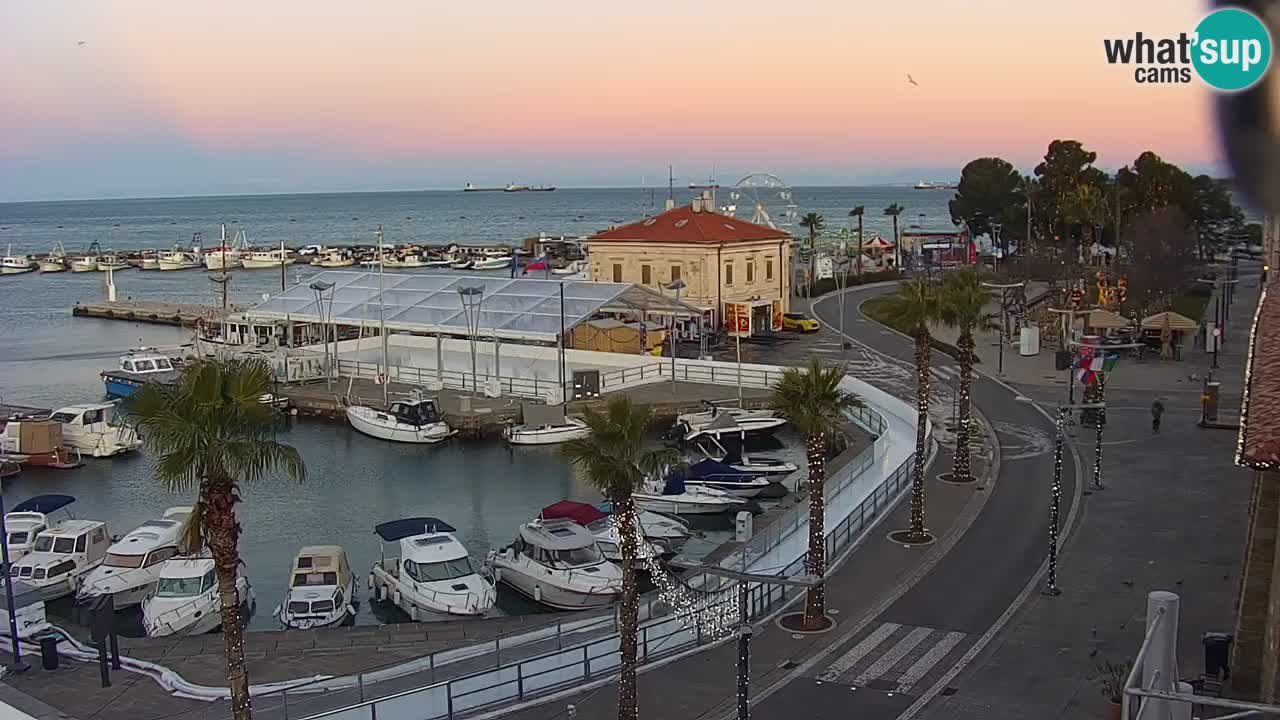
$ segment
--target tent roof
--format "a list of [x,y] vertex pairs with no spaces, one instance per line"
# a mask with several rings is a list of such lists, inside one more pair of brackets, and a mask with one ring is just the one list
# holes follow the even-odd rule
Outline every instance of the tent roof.
[[885,249],[893,247],[894,243],[886,240],[878,234],[870,239],[865,241],[862,246],[864,250],[867,249]]
[[[458,290],[469,287],[483,287],[477,325],[479,336],[515,340],[553,342],[562,330],[560,292],[563,287],[563,329],[568,330],[599,312],[643,311],[699,317],[702,312],[696,307],[644,287],[627,283],[617,283],[464,275],[449,271],[404,273],[382,272],[380,293],[378,271],[325,271],[244,311],[245,319],[277,319],[319,323],[323,320],[348,325],[377,325],[382,314],[390,331],[456,334],[466,334],[469,326]],[[332,291],[325,290],[323,318],[311,282],[333,283]]]
[[1167,321],[1170,329],[1176,331],[1193,331],[1199,328],[1198,323],[1176,312],[1167,311],[1144,318],[1141,323],[1142,329],[1162,329]]
[[1087,314],[1087,325],[1091,327],[1103,329],[1118,329],[1126,327],[1130,325],[1130,321],[1117,313],[1103,309],[1094,309]]

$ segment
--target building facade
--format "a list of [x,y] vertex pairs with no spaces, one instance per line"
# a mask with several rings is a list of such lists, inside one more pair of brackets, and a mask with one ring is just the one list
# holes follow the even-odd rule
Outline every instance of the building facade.
[[685,285],[679,292],[681,300],[709,311],[711,322],[718,326],[724,322],[726,304],[750,306],[762,317],[755,326],[772,325],[772,313],[789,311],[792,269],[792,238],[784,231],[719,214],[708,201],[697,199],[690,205],[672,208],[658,215],[601,232],[589,238],[589,270],[592,280],[633,283],[670,293],[669,286],[678,279]]

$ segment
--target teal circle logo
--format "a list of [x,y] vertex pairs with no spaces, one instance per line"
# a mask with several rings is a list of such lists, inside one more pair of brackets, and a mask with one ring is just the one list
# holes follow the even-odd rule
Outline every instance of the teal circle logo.
[[1225,91],[1237,91],[1246,89],[1257,83],[1269,68],[1272,54],[1271,37],[1264,23],[1254,13],[1238,8],[1225,8],[1213,12],[1203,18],[1196,28],[1192,58],[1193,65],[1202,80],[1214,88]]

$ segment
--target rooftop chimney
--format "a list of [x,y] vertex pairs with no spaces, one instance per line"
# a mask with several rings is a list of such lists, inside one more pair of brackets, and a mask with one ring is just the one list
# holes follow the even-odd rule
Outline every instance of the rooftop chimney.
[[667,197],[665,204],[665,211],[669,211],[674,209],[675,205],[675,201],[673,197]]
[[693,213],[698,213],[702,212],[703,208],[703,198],[697,197],[692,200],[691,205],[691,209]]

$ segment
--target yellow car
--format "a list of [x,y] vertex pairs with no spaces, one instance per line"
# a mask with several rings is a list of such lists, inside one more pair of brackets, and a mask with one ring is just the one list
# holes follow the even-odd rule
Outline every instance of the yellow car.
[[810,317],[803,313],[785,313],[783,316],[783,329],[801,332],[817,332],[820,326],[817,320]]

